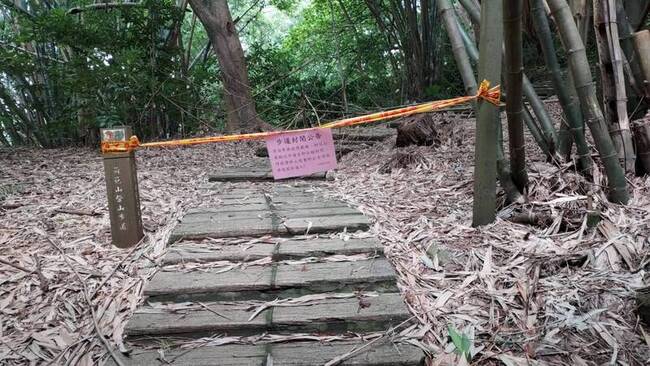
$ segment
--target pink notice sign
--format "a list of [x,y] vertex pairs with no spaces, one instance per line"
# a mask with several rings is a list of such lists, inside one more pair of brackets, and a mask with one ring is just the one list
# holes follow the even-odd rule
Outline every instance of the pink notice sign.
[[316,128],[310,130],[299,132],[289,132],[276,135],[266,138],[266,143],[272,167],[273,176],[276,180],[280,179],[310,175],[314,173],[335,169],[337,165],[334,144],[331,129],[323,128]]

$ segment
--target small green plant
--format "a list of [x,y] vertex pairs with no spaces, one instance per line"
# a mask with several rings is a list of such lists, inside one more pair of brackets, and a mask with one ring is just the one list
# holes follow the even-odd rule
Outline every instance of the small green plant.
[[468,336],[462,333],[459,333],[452,325],[448,325],[448,333],[456,349],[456,351],[460,356],[464,356],[468,362],[471,361],[472,356],[470,352],[471,342]]

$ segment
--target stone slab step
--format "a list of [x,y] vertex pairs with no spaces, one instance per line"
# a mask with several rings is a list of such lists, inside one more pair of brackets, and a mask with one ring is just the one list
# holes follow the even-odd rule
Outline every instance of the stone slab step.
[[258,243],[250,245],[212,246],[193,245],[173,246],[163,259],[163,265],[192,262],[198,262],[203,263],[221,261],[243,262],[256,260],[271,256],[275,260],[297,259],[308,257],[322,257],[334,255],[344,255],[369,254],[383,256],[383,247],[379,241],[373,238],[363,239],[350,239],[345,241],[340,239],[318,238],[320,239],[291,240],[278,239],[278,243]]
[[[238,345],[204,346],[189,350],[185,349],[173,350],[149,350],[137,349],[132,352],[130,357],[124,357],[124,364],[131,366],[146,366],[171,364],[175,366],[308,366],[323,365],[332,360],[364,345],[367,342],[353,341],[323,343],[317,342],[297,342],[262,345]],[[391,342],[385,342],[365,349],[352,357],[339,364],[341,366],[419,366],[424,365],[424,354],[420,349],[408,344],[395,344]],[[107,365],[114,366],[113,361],[109,359]]]
[[[222,169],[208,176],[208,182],[234,182],[257,181],[275,181],[270,167],[262,166],[260,167],[235,167]],[[315,174],[293,179],[321,180],[325,179],[326,175],[325,172],[313,173]]]
[[289,306],[279,306],[264,310],[255,315],[257,309],[248,303],[237,302],[219,303],[202,303],[189,309],[170,309],[146,307],[139,309],[131,318],[125,330],[127,336],[141,337],[146,336],[173,335],[191,337],[200,337],[215,334],[223,334],[227,336],[247,336],[266,332],[276,334],[308,332],[320,332],[335,333],[384,331],[408,319],[410,315],[399,293],[383,293],[376,296],[361,296],[357,298],[353,293],[350,298],[336,298],[322,299]]
[[176,270],[167,271],[163,269],[156,273],[144,290],[144,295],[150,297],[150,301],[184,301],[190,299],[239,299],[287,297],[323,292],[370,290],[387,292],[395,290],[395,272],[391,264],[384,258],[343,262],[308,263],[304,264],[280,264],[269,266],[251,266],[244,268],[236,268],[220,272],[220,268],[214,269],[186,271]]
[[258,190],[244,190],[228,192],[218,195],[220,206],[212,208],[191,209],[175,228],[170,237],[171,242],[187,239],[222,238],[232,237],[272,235],[279,236],[326,233],[346,230],[350,232],[367,229],[371,223],[362,213],[343,202],[324,198],[300,188],[292,189],[288,188],[265,192]]
[[380,141],[397,135],[395,130],[383,127],[373,127],[367,128],[347,128],[337,129],[333,131],[333,137],[335,140],[358,141]]

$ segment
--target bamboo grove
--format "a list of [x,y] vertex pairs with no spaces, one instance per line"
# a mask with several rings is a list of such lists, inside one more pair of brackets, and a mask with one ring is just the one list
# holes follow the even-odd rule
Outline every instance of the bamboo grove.
[[[520,202],[525,195],[527,183],[524,138],[524,124],[550,162],[560,165],[571,164],[589,178],[596,161],[603,166],[607,181],[607,194],[612,202],[624,204],[629,200],[626,173],[650,174],[650,152],[648,142],[650,135],[650,120],[646,116],[650,70],[647,66],[650,55],[650,32],[647,28],[647,17],[650,6],[648,1],[623,2],[612,0],[529,0],[487,1],[461,0],[462,7],[455,7],[448,1],[439,1],[438,5],[453,49],[455,59],[467,90],[475,90],[477,83],[469,60],[478,61],[478,78],[504,84],[509,142],[509,160],[504,155],[503,138],[498,107],[480,101],[477,106],[477,130],[474,191],[474,226],[494,222],[496,209],[495,193],[497,177],[510,202]],[[556,126],[527,76],[522,60],[522,35],[525,21],[532,23],[554,90],[563,111],[561,124]],[[480,53],[477,58],[475,46],[455,18],[464,10],[476,27]],[[558,62],[555,37],[560,40],[567,59],[565,68]],[[588,55],[590,50],[596,50],[598,64],[593,70]],[[590,149],[589,141],[593,141],[595,152]],[[596,44],[588,47],[590,40]]]

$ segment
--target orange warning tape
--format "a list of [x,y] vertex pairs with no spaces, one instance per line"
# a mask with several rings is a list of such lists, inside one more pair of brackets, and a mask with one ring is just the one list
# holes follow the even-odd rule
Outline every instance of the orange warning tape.
[[170,147],[185,146],[219,142],[258,140],[289,132],[302,132],[318,128],[337,128],[379,121],[392,118],[408,116],[414,114],[423,113],[466,103],[474,100],[483,99],[495,105],[500,105],[500,85],[490,88],[490,83],[485,79],[481,84],[476,95],[431,102],[402,108],[334,121],[318,127],[284,131],[276,131],[231,135],[184,139],[145,143],[140,143],[137,136],[132,136],[126,141],[106,141],[101,143],[102,153],[129,152],[139,148],[154,147]]

